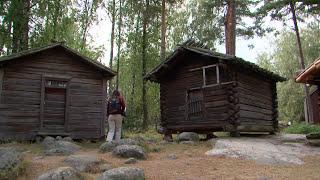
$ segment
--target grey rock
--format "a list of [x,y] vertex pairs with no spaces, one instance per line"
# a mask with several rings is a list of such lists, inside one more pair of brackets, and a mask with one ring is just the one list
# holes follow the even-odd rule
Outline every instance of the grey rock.
[[95,180],[143,180],[145,179],[145,175],[143,169],[139,167],[119,167],[121,168],[116,168],[109,170],[105,172],[100,176]]
[[44,142],[42,142],[44,146],[48,149],[67,149],[71,151],[76,151],[82,149],[82,147],[71,142],[65,141],[56,141],[51,137],[47,137],[42,141]]
[[40,160],[44,158],[44,156],[38,156],[36,157],[32,158],[35,160]]
[[171,142],[166,141],[162,141],[158,144],[162,145],[166,145],[170,143]]
[[220,139],[216,141],[214,145],[214,149],[205,153],[208,155],[224,155],[228,157],[235,158],[243,158],[263,164],[279,164],[283,165],[292,164],[304,164],[304,162],[300,160],[300,157],[304,157],[306,153],[303,153],[303,149],[299,147],[290,146],[282,144],[273,144],[271,140],[265,139],[243,138],[223,138],[225,139]]
[[308,143],[313,146],[320,146],[320,139],[308,139]]
[[56,141],[55,140],[53,137],[49,136],[48,136],[47,137],[46,136],[42,142],[42,143],[45,147],[49,147],[53,145],[52,144]]
[[116,147],[113,152],[113,156],[114,155],[119,157],[130,158],[145,159],[147,158],[147,155],[145,151],[142,147],[135,145],[122,145],[117,147]]
[[178,144],[185,144],[194,145],[196,143],[193,141],[182,141]]
[[265,177],[258,177],[257,180],[273,180],[271,178]]
[[186,141],[195,141],[195,142],[199,141],[199,137],[197,133],[191,132],[182,132],[184,133],[180,133],[177,137],[177,142]]
[[178,156],[174,154],[169,154],[168,157],[170,159],[178,159]]
[[157,140],[151,139],[146,139],[146,143],[147,142],[151,144],[157,143]]
[[306,138],[309,139],[320,139],[320,133],[316,133],[318,134],[312,134],[306,135]]
[[100,147],[99,150],[102,152],[112,152],[117,146],[126,145],[134,145],[135,143],[135,141],[131,139],[122,139],[120,140],[108,142],[103,143]]
[[102,173],[111,169],[113,169],[113,166],[109,164],[103,164],[99,166],[99,169],[101,173]]
[[2,149],[0,152],[0,170],[4,170],[8,171],[15,167],[17,164],[21,163],[22,159],[22,156],[17,153],[13,151],[12,150],[11,152],[9,147],[8,150],[6,150]]
[[55,149],[51,149],[47,150],[42,154],[45,156],[65,156],[69,155],[74,154],[74,151],[70,150],[71,149],[62,148],[59,148]]
[[58,140],[62,140],[62,137],[61,136],[57,136],[56,139],[56,140],[60,141]]
[[137,160],[134,158],[130,158],[126,160],[125,159],[124,164],[133,164],[137,163]]
[[62,140],[64,141],[73,142],[72,138],[70,137],[64,137]]
[[80,172],[85,172],[89,170],[92,166],[98,165],[101,161],[101,160],[95,157],[90,156],[86,155],[72,155],[68,157],[63,161],[73,167],[77,170],[82,171]]
[[193,156],[192,153],[186,153],[187,156],[192,157]]
[[131,139],[137,142],[145,142],[145,139],[143,137],[139,136],[136,136]]
[[7,152],[10,152],[19,153],[24,151],[24,149],[19,147],[9,147],[7,148],[0,148],[0,154]]
[[61,168],[54,169],[38,177],[38,180],[84,180],[84,179],[80,173],[74,169],[70,167],[59,167]]

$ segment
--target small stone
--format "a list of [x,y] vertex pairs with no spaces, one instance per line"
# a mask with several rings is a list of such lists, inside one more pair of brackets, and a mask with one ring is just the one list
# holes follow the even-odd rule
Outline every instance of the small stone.
[[192,157],[192,153],[186,153],[187,156]]
[[196,143],[193,141],[182,141],[178,144],[185,144],[194,145]]
[[140,136],[135,136],[137,137],[134,137],[131,139],[137,142],[145,142],[145,139],[144,138]]
[[102,173],[109,170],[113,168],[112,165],[108,164],[103,164],[99,166],[99,169],[101,173]]
[[124,164],[133,164],[137,163],[137,160],[134,158],[130,158],[126,160],[125,159]]
[[157,140],[151,139],[146,139],[145,141],[150,144],[158,143],[157,142]]
[[168,157],[170,159],[178,159],[178,156],[174,154],[169,154]]
[[184,132],[180,133],[177,137],[177,142],[186,141],[195,141],[195,142],[199,141],[199,135],[197,133],[193,132]]
[[44,156],[38,156],[36,157],[32,158],[35,160],[40,160],[44,158]]
[[56,139],[57,140],[62,140],[62,137],[61,136],[57,136]]
[[273,180],[271,178],[265,177],[258,177],[257,180]]
[[170,143],[167,141],[162,141],[158,144],[162,145],[166,145]]
[[193,152],[193,153],[198,151],[198,149],[195,149],[191,151]]

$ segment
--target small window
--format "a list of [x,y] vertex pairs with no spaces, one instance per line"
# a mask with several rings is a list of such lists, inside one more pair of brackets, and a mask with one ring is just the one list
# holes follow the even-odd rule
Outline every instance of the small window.
[[193,117],[200,117],[202,116],[203,108],[203,94],[201,88],[199,91],[199,89],[197,90],[189,90],[187,96],[187,101],[188,111],[187,109],[188,118]]
[[46,87],[50,87],[61,88],[66,88],[67,84],[67,82],[65,81],[49,80],[46,80]]

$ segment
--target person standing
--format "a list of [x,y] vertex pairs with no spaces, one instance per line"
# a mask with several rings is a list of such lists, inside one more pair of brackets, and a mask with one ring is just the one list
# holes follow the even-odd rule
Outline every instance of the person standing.
[[118,90],[114,90],[111,97],[108,99],[107,108],[107,113],[109,128],[107,139],[108,142],[113,140],[115,134],[115,140],[120,140],[121,136],[122,122],[123,118],[122,116],[125,110],[125,104],[124,99],[120,96],[120,92]]

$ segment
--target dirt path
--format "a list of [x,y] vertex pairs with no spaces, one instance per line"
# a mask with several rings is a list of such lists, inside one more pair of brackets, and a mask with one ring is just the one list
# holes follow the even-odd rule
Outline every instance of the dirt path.
[[[149,152],[147,160],[139,160],[137,164],[133,165],[127,165],[123,163],[125,159],[122,159],[114,157],[110,153],[100,154],[97,149],[102,142],[91,145],[86,150],[77,152],[77,154],[86,154],[101,158],[104,163],[109,163],[116,167],[139,166],[143,168],[146,175],[146,179],[154,180],[195,180],[226,179],[234,180],[239,179],[253,179],[255,180],[260,177],[263,177],[275,179],[299,179],[303,180],[308,179],[320,179],[320,156],[311,156],[301,159],[307,164],[301,165],[262,165],[248,160],[240,159],[228,158],[224,156],[209,156],[204,154],[212,148],[209,142],[200,142],[193,145],[179,144],[172,144],[164,146],[156,145],[150,145],[160,148],[160,152]],[[35,153],[27,155],[26,159],[28,163],[27,172],[25,176],[19,177],[19,180],[25,180],[34,179],[45,172],[58,167],[67,166],[62,160],[66,157],[61,156],[45,157],[39,160],[33,159],[41,154],[39,153]],[[100,174],[88,173],[83,173],[86,179],[90,180],[95,178]],[[168,158],[168,155],[173,153],[177,155],[178,159],[173,160]]]

